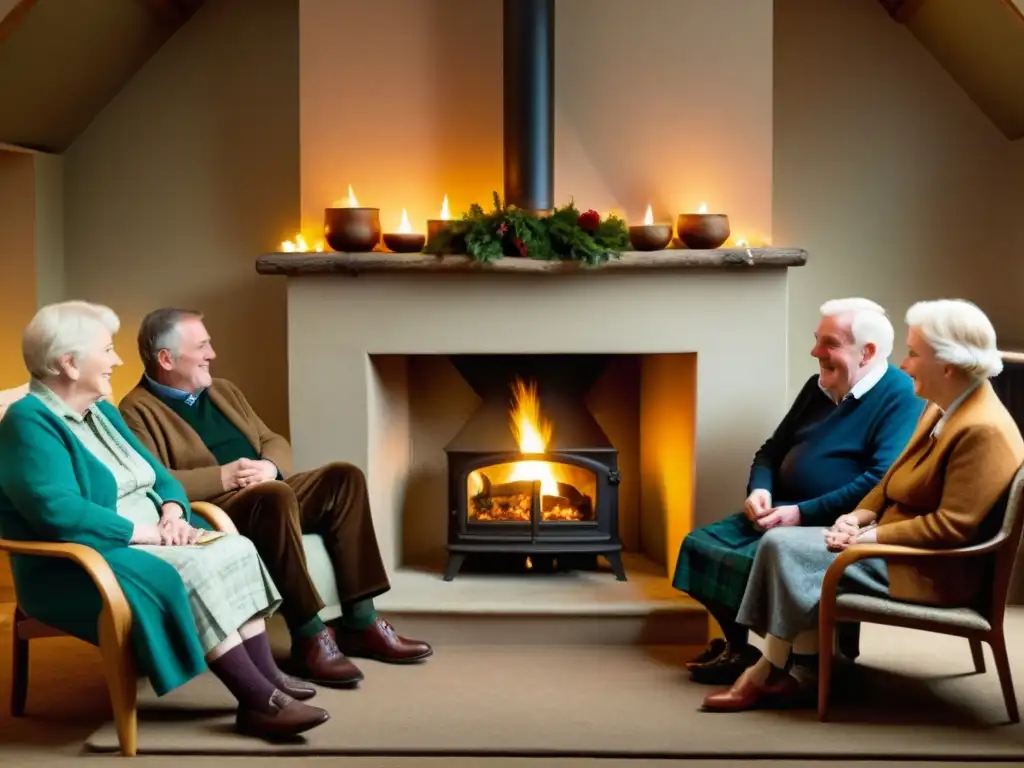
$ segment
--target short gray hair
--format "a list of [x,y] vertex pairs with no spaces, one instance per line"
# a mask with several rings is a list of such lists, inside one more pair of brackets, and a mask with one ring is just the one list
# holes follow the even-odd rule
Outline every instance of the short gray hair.
[[917,329],[933,350],[937,359],[961,369],[975,379],[984,379],[996,376],[1003,370],[1003,361],[997,346],[996,332],[991,322],[982,310],[969,301],[958,299],[941,299],[914,303],[906,313],[906,322],[909,327]]
[[168,349],[175,358],[179,353],[181,340],[178,324],[183,320],[193,318],[201,320],[204,316],[198,311],[169,307],[165,307],[153,311],[144,317],[140,325],[137,341],[139,354],[147,374],[153,377],[159,372],[158,354],[163,349]]
[[875,344],[878,360],[887,360],[893,352],[895,332],[884,308],[875,302],[864,298],[844,298],[827,301],[820,308],[820,312],[823,317],[832,317],[843,315],[851,315],[851,331],[855,344],[862,347],[868,343]]
[[22,336],[22,352],[25,366],[32,377],[43,380],[59,375],[61,371],[58,361],[64,355],[71,354],[76,363],[86,355],[102,331],[108,331],[112,337],[120,328],[120,319],[109,307],[78,300],[47,305],[39,310],[25,329]]

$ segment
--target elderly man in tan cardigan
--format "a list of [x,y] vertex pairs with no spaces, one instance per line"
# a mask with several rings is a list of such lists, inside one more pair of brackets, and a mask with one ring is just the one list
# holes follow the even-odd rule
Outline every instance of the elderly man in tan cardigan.
[[[265,425],[236,386],[225,380],[211,378],[210,363],[216,356],[200,313],[164,307],[149,314],[142,322],[137,342],[146,373],[118,407],[129,427],[184,487],[190,500],[209,501],[223,508],[243,534],[253,541],[283,597],[281,610],[292,636],[292,673],[321,685],[355,686],[364,675],[345,655],[396,663],[421,661],[433,653],[429,644],[400,637],[374,610],[372,598],[390,589],[372,522],[365,476],[359,468],[347,463],[333,463],[308,472],[293,473],[290,443]],[[302,533],[320,533],[331,558],[342,603],[342,617],[327,628],[317,614],[325,606],[308,573],[301,541]]]

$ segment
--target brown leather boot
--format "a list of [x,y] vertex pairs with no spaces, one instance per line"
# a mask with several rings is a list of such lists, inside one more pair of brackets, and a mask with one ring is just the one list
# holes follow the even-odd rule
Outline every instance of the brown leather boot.
[[386,663],[413,663],[421,661],[432,655],[433,651],[430,645],[421,641],[407,639],[398,635],[387,621],[378,618],[369,626],[363,629],[355,630],[345,627],[339,622],[334,629],[339,647],[349,656],[369,658]]
[[321,725],[329,720],[329,713],[320,708],[302,703],[276,688],[270,699],[272,711],[268,712],[239,708],[236,718],[236,729],[240,733],[268,740],[285,739],[295,736]]
[[365,676],[354,664],[341,653],[330,630],[326,628],[311,637],[293,640],[290,672],[315,684],[330,687],[355,687]]

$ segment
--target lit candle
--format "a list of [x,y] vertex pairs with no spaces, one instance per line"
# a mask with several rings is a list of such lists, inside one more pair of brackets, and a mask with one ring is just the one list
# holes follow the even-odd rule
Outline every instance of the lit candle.
[[701,203],[696,213],[682,213],[678,215],[677,224],[677,232],[681,241],[690,249],[714,249],[720,247],[728,238],[730,234],[730,226],[728,216],[724,214],[709,214],[706,203]]
[[427,219],[427,236],[428,240],[433,238],[444,230],[451,218],[448,197],[446,193],[440,210],[440,217],[437,219]]
[[401,219],[397,232],[383,234],[384,245],[392,252],[403,253],[412,253],[421,251],[427,238],[422,234],[413,233],[406,209],[402,208]]
[[672,225],[663,223],[655,224],[651,205],[648,205],[646,211],[643,225],[634,225],[629,227],[629,236],[632,247],[638,251],[652,251],[664,249],[672,239]]
[[350,183],[348,187],[348,196],[346,200],[336,200],[331,207],[325,208],[324,234],[328,244],[336,251],[345,252],[369,252],[381,242],[381,228],[379,218],[379,208],[360,207]]

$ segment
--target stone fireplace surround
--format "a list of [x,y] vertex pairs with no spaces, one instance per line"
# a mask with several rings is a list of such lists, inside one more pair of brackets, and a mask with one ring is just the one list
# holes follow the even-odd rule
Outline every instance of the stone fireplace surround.
[[[516,259],[488,268],[443,269],[435,257],[370,254],[267,254],[256,261],[260,274],[287,275],[289,392],[291,433],[297,471],[333,461],[349,461],[367,473],[375,528],[393,585],[411,570],[443,586],[430,588],[434,599],[459,581],[442,584],[440,571],[423,574],[420,564],[434,560],[445,537],[445,445],[476,405],[443,356],[462,353],[543,354],[598,353],[628,355],[641,361],[642,394],[653,406],[642,417],[640,443],[652,446],[635,466],[642,531],[632,539],[649,562],[645,568],[667,584],[681,539],[691,528],[709,523],[740,508],[752,454],[781,418],[787,403],[788,267],[803,265],[807,255],[799,250],[762,249],[732,259],[727,251],[661,251],[658,268],[651,269],[649,254],[624,254],[620,264],[586,271]],[[409,598],[394,590],[378,599],[379,607],[410,609]],[[448,267],[466,257],[445,257]],[[441,488],[440,499],[427,491]]]

